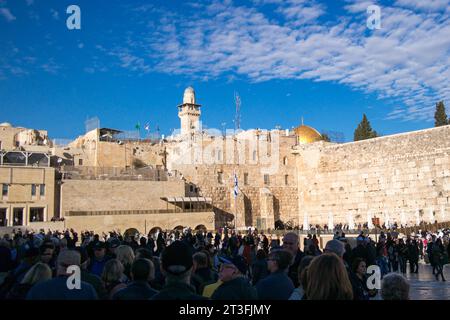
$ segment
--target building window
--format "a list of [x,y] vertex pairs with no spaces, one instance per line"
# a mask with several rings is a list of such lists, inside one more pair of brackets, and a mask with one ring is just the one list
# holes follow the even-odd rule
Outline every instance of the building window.
[[248,185],[248,173],[244,173],[244,185]]
[[78,163],[81,167],[83,164],[83,159],[79,159]]
[[283,160],[283,165],[287,166],[286,165],[288,164],[288,160],[287,157],[284,157]]
[[222,172],[218,172],[218,177],[217,175],[218,182],[219,184],[223,184],[223,176]]
[[3,184],[2,187],[2,195],[3,197],[7,197],[8,195],[9,190],[9,186],[7,184]]
[[7,209],[5,208],[0,208],[0,227],[4,227],[7,226]]
[[190,192],[193,193],[194,191],[194,186],[192,185],[188,186],[190,187]]
[[46,185],[42,184],[40,186],[40,195],[41,197],[45,196],[45,186]]
[[44,208],[30,208],[30,222],[43,222],[44,220]]
[[265,174],[264,177],[264,183],[265,185],[269,185],[270,183],[269,175],[267,174]]
[[222,151],[220,150],[219,149],[217,153],[218,157],[218,161],[221,161],[222,159]]
[[19,226],[23,225],[23,212],[24,208],[14,208],[13,211],[13,226]]
[[33,184],[31,186],[31,193],[32,197],[35,197],[36,195],[36,186],[37,185]]
[[255,149],[253,152],[253,161],[256,161],[257,159],[257,152]]
[[288,185],[289,183],[289,176],[287,175],[285,175],[285,185]]

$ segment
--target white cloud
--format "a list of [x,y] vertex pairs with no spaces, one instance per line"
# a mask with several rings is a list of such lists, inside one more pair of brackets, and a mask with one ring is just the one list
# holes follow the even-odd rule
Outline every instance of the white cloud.
[[16,20],[16,18],[11,12],[8,8],[0,8],[0,15],[9,22]]
[[402,6],[409,8],[422,10],[426,10],[435,11],[442,10],[448,8],[449,4],[449,0],[397,0],[396,3],[397,5]]
[[34,4],[34,0],[26,0],[27,5],[29,6],[33,4]]
[[[276,12],[283,14],[284,20],[277,20],[264,14],[255,7],[234,6],[229,2],[213,1],[208,7],[206,17],[203,13],[187,18],[162,19],[160,26],[150,36],[154,70],[166,73],[195,75],[201,78],[235,75],[247,77],[252,81],[258,82],[274,79],[311,79],[315,81],[333,81],[370,93],[375,92],[380,97],[404,103],[405,107],[388,116],[405,119],[428,119],[437,99],[450,100],[448,81],[450,77],[449,61],[450,41],[450,27],[448,14],[416,11],[402,7],[382,7],[382,30],[369,31],[366,27],[366,10],[368,2],[349,3],[345,8],[353,12],[362,11],[360,15],[337,17],[339,22],[332,25],[317,20],[325,13],[325,7],[301,1],[254,0],[257,5],[277,6]],[[142,64],[150,63],[146,56],[138,53],[149,49],[147,44],[130,52],[136,62],[140,57]],[[310,7],[308,25],[296,26],[300,14],[307,12]]]

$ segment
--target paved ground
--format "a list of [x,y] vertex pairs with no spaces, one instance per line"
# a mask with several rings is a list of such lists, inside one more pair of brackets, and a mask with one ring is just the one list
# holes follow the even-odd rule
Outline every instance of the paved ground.
[[435,277],[432,273],[432,267],[422,262],[419,265],[419,274],[410,274],[408,269],[407,277],[410,281],[411,288],[410,293],[411,299],[418,300],[450,300],[450,265],[444,265],[444,277],[447,281],[443,282],[440,278],[438,282]]
[[[444,268],[444,277],[447,281],[444,282],[440,279],[438,282],[435,277],[432,273],[432,268],[430,265],[426,265],[422,260],[419,264],[419,274],[409,274],[409,263],[407,266],[407,272],[406,276],[410,282],[410,298],[413,300],[450,300],[450,265],[446,265]],[[373,300],[379,300],[381,297],[377,297]]]

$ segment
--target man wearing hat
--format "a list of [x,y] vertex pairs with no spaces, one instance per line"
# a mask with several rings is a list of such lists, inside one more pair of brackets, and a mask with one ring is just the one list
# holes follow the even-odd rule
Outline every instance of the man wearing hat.
[[93,248],[94,252],[93,253],[93,257],[90,259],[90,263],[88,268],[89,272],[100,277],[101,277],[104,267],[107,261],[110,260],[110,257],[106,255],[106,246],[105,242],[99,241],[98,241],[94,244]]
[[211,298],[214,300],[257,300],[257,292],[246,277],[247,271],[247,265],[244,257],[240,256],[236,256],[232,258],[228,258],[220,257],[219,260],[221,263],[219,275],[219,278],[223,283],[216,289]]
[[116,258],[116,252],[117,248],[121,245],[121,243],[119,239],[115,237],[112,237],[108,239],[107,243],[108,251],[108,255],[112,258]]
[[152,300],[205,300],[205,298],[196,294],[196,289],[190,283],[191,274],[193,263],[191,248],[184,242],[177,240],[163,250],[161,257],[161,271],[165,278],[165,284],[161,291],[152,297]]

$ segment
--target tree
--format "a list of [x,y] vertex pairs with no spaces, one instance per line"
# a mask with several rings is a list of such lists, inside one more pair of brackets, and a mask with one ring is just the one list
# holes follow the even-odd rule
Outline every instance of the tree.
[[330,137],[327,135],[329,134],[323,133],[320,135],[322,136],[322,140],[326,142],[331,142]]
[[447,115],[445,109],[444,102],[442,101],[438,101],[440,102],[436,103],[435,120],[435,127],[437,127],[447,125],[449,124],[449,120],[447,119]]
[[373,130],[365,114],[363,114],[363,118],[354,132],[354,141],[356,141],[368,139],[378,137],[378,136],[377,132]]

